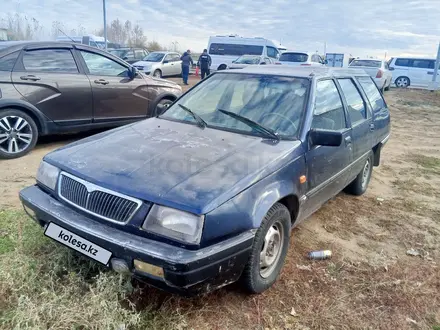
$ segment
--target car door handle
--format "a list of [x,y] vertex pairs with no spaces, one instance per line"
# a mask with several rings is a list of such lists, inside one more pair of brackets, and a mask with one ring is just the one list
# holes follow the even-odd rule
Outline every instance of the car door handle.
[[41,78],[34,75],[27,75],[25,76],[21,76],[20,79],[23,80],[27,80],[36,81],[41,80]]
[[347,136],[343,139],[345,140],[345,145],[347,146],[351,145],[352,141],[351,136]]
[[93,83],[97,84],[106,85],[110,83],[106,80],[104,79],[98,79],[93,81],[95,82]]
[[369,125],[370,129],[370,131],[374,131],[375,130],[375,126],[374,123],[370,123],[370,127]]

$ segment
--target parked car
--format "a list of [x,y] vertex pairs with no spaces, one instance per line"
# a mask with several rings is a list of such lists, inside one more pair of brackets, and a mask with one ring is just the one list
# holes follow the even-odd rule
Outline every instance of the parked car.
[[74,43],[50,42],[7,42],[0,43],[0,158],[16,158],[24,155],[34,148],[39,136],[57,133],[75,132],[98,128],[118,126],[140,120],[157,114],[157,104],[172,103],[181,93],[181,88],[175,83],[144,76],[124,61],[106,52],[93,47]]
[[349,67],[351,68],[364,69],[373,79],[378,87],[382,91],[389,90],[390,86],[392,82],[392,73],[389,69],[387,62],[383,60],[367,59],[355,59],[350,63]]
[[181,63],[183,62],[180,60],[181,54],[174,52],[159,51],[157,52],[152,52],[148,55],[141,61],[135,62],[133,65],[134,67],[148,75],[152,75],[156,77],[164,77],[168,76],[181,75],[182,71]]
[[116,56],[131,64],[141,60],[146,57],[149,53],[147,49],[141,48],[118,48],[116,49],[110,49],[108,50],[111,54]]
[[244,55],[242,56],[241,56],[230,64],[228,68],[231,69],[241,69],[249,65],[266,65],[273,64],[276,62],[274,60],[266,56],[252,55]]
[[[392,72],[394,82],[397,88],[405,88],[410,86],[426,88],[432,81],[436,60],[432,58],[418,58],[396,57],[389,62],[389,68]],[[437,80],[440,80],[440,71],[439,69]]]
[[90,137],[66,146],[45,156],[37,173],[37,184],[20,191],[20,197],[28,214],[44,228],[47,236],[91,258],[120,272],[132,273],[159,288],[188,295],[209,291],[241,279],[244,287],[251,293],[262,292],[274,284],[282,268],[288,250],[291,230],[343,189],[356,195],[362,195],[368,187],[374,166],[378,166],[383,148],[390,134],[390,117],[388,108],[374,81],[362,70],[319,68],[293,68],[278,66],[250,66],[241,70],[221,70],[211,75],[179,98],[160,116]]
[[286,51],[281,54],[276,64],[279,64],[293,66],[311,66],[315,67],[316,66],[320,67],[325,65],[326,63],[319,54],[308,52],[304,52]]

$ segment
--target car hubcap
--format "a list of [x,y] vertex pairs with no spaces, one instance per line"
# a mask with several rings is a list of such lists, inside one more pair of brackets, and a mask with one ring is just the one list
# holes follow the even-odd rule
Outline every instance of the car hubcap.
[[32,141],[32,129],[28,122],[24,119],[20,117],[16,116],[8,116],[0,118],[0,150],[7,153],[11,154],[18,153],[28,148]]
[[404,78],[400,78],[399,80],[398,78],[397,85],[400,87],[406,87],[407,85],[408,84],[406,79]]
[[282,225],[278,222],[275,222],[269,229],[266,234],[264,239],[264,243],[260,255],[260,274],[263,278],[267,278],[272,274],[278,263],[281,253],[284,238]]
[[370,162],[368,159],[364,167],[362,175],[362,188],[365,189],[368,183],[370,172]]
[[161,76],[160,72],[156,71],[154,74],[155,77],[160,77]]

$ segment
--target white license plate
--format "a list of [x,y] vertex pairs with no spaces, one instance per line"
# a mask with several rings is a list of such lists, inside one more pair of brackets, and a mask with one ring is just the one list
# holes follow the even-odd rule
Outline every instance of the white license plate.
[[45,235],[89,257],[105,265],[107,265],[112,254],[111,252],[67,230],[53,223],[49,223],[45,231]]

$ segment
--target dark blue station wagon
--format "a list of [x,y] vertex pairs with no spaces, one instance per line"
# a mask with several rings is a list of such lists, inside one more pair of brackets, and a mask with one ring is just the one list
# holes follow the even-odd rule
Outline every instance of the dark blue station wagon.
[[371,177],[373,166],[379,166],[382,149],[390,135],[390,114],[384,99],[373,81],[364,71],[326,68],[293,68],[267,66],[217,72],[194,87],[156,117],[96,135],[63,147],[45,156],[37,173],[37,184],[21,191],[20,197],[28,214],[43,227],[47,236],[119,272],[128,272],[159,288],[187,295],[206,292],[239,280],[250,293],[260,293],[274,284],[282,268],[289,246],[290,231],[342,190],[358,195],[365,193]]

